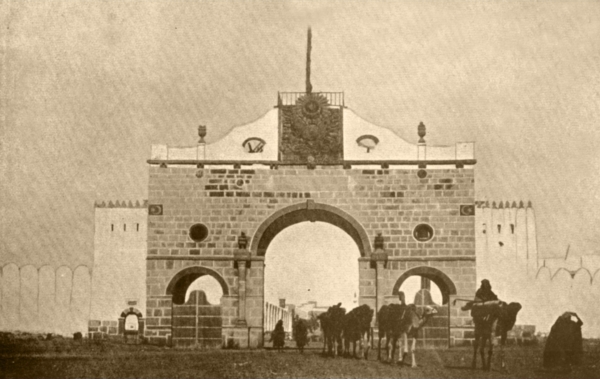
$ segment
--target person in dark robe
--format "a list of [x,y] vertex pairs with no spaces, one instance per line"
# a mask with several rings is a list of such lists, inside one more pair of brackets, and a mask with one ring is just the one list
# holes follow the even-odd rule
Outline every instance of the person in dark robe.
[[305,320],[301,319],[297,319],[295,323],[294,331],[294,339],[300,352],[303,353],[304,348],[308,343],[308,329]]
[[547,339],[543,354],[543,366],[546,368],[564,367],[569,368],[574,365],[580,364],[583,353],[582,336],[581,328],[583,323],[576,313],[572,312],[564,312],[556,321],[552,327]]
[[489,281],[490,280],[485,279],[481,281],[481,285],[480,287],[476,292],[475,298],[475,302],[497,301],[498,299],[497,295],[492,291],[492,287]]
[[471,310],[474,308],[480,308],[477,313],[478,315],[481,310],[482,312],[482,307],[486,302],[499,300],[496,294],[492,291],[492,287],[488,279],[482,279],[480,288],[476,292],[474,301],[469,301],[466,305],[461,308],[464,311]]
[[271,340],[273,343],[273,348],[274,348],[280,351],[283,349],[285,342],[285,333],[282,320],[279,320],[276,325],[274,330],[272,333]]

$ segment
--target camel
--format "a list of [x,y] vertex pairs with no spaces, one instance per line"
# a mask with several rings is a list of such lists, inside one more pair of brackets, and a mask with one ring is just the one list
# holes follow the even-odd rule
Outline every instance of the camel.
[[[506,342],[507,334],[513,327],[516,321],[516,317],[521,308],[520,303],[512,303],[508,304],[501,301],[490,301],[483,303],[476,303],[472,304],[471,314],[475,327],[474,351],[472,364],[472,368],[476,369],[477,353],[479,348],[482,361],[483,369],[489,371],[491,368],[491,361],[493,353],[493,340],[496,336],[500,336],[500,348],[501,366],[504,370],[505,365],[503,348]],[[485,347],[489,342],[489,348],[487,362],[485,358]],[[466,306],[462,310],[469,310]]]
[[[345,349],[345,356],[352,356],[357,359],[356,350],[357,342],[360,344],[359,349],[360,354],[364,359],[368,359],[368,352],[370,347],[371,333],[371,322],[374,312],[368,305],[364,304],[352,310],[344,316],[343,322],[342,333]],[[353,349],[351,355],[349,349],[350,343],[352,343]]]
[[[378,314],[379,335],[378,358],[380,361],[381,344],[381,340],[384,336],[386,340],[385,346],[389,362],[392,362],[395,355],[397,342],[400,337],[403,337],[404,349],[402,359],[398,358],[398,363],[403,362],[408,353],[408,338],[412,338],[411,353],[412,360],[411,367],[415,368],[417,365],[415,354],[417,333],[434,315],[438,313],[435,308],[428,306],[425,307],[422,315],[418,314],[416,306],[413,304],[409,305],[391,304],[382,306]],[[392,350],[389,349],[389,342],[392,342]]]
[[340,303],[329,308],[327,312],[321,314],[317,317],[320,322],[324,341],[323,354],[327,353],[333,356],[341,354],[343,348],[341,336],[343,319],[346,313],[346,309],[341,307],[341,303]]

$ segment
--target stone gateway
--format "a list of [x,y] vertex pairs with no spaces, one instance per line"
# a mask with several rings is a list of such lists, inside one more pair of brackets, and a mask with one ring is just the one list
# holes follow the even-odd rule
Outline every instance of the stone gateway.
[[[429,329],[425,328],[422,340],[427,346],[445,346],[468,337],[470,316],[451,304],[455,297],[472,297],[476,286],[474,160],[472,143],[460,143],[445,147],[431,147],[425,143],[425,128],[422,123],[418,129],[419,142],[411,145],[389,130],[368,123],[345,106],[343,93],[306,93],[278,93],[276,107],[254,123],[235,128],[223,139],[211,144],[201,141],[194,147],[153,146],[149,162],[148,237],[145,336],[156,342],[172,340],[175,345],[206,339],[203,344],[212,345],[218,329],[222,345],[255,348],[263,346],[264,294],[264,260],[270,243],[278,233],[289,226],[306,221],[326,222],[339,227],[351,237],[360,251],[358,303],[378,309],[385,304],[397,301],[399,288],[407,277],[416,275],[434,283],[441,289],[444,305]],[[213,276],[222,286],[223,296],[219,306],[210,308],[210,312],[221,312],[214,328],[203,327],[200,333],[190,325],[182,329],[174,311],[181,312],[187,287],[203,274]],[[260,148],[246,146],[260,140]],[[190,304],[189,309],[199,309],[197,305]]]

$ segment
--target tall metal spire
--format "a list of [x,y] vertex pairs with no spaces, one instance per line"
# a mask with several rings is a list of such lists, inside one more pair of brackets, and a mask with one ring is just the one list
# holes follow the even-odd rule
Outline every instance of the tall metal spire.
[[311,42],[312,36],[311,29],[309,26],[308,30],[307,43],[307,51],[306,72],[306,93],[311,93],[312,91],[312,85],[310,81],[310,75],[311,53]]

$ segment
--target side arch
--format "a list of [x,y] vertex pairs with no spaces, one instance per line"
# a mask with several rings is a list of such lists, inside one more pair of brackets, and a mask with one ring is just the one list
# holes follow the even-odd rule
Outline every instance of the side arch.
[[418,266],[410,269],[404,272],[397,280],[393,288],[392,295],[397,296],[400,288],[405,280],[412,276],[422,276],[434,282],[441,290],[444,304],[448,304],[451,295],[457,294],[456,287],[450,278],[440,270],[429,266]]
[[[145,321],[141,312],[136,308],[130,307],[123,310],[120,315],[118,322],[118,331],[119,335],[124,335],[126,339],[128,335],[134,335],[143,336],[145,327]],[[137,329],[131,330],[126,330],[126,318],[131,315],[135,315],[137,318]]]
[[329,205],[308,200],[308,201],[288,206],[275,212],[270,216],[259,226],[252,239],[250,250],[258,256],[264,256],[270,243],[277,234],[284,229],[290,226],[301,222],[308,221],[314,222],[316,221],[325,222],[338,227],[343,230],[354,240],[358,247],[361,257],[369,256],[371,252],[371,247],[367,233],[360,223],[352,216],[339,208]]
[[168,285],[165,294],[173,296],[173,302],[177,304],[182,304],[185,299],[185,294],[187,289],[195,280],[204,275],[208,275],[216,279],[222,288],[223,296],[229,296],[229,291],[228,286],[224,278],[218,272],[205,267],[196,266],[183,269],[173,276]]
[[143,314],[136,308],[130,307],[128,307],[121,312],[120,317],[123,318],[124,318],[129,315],[132,314],[136,315],[139,318],[143,318]]

